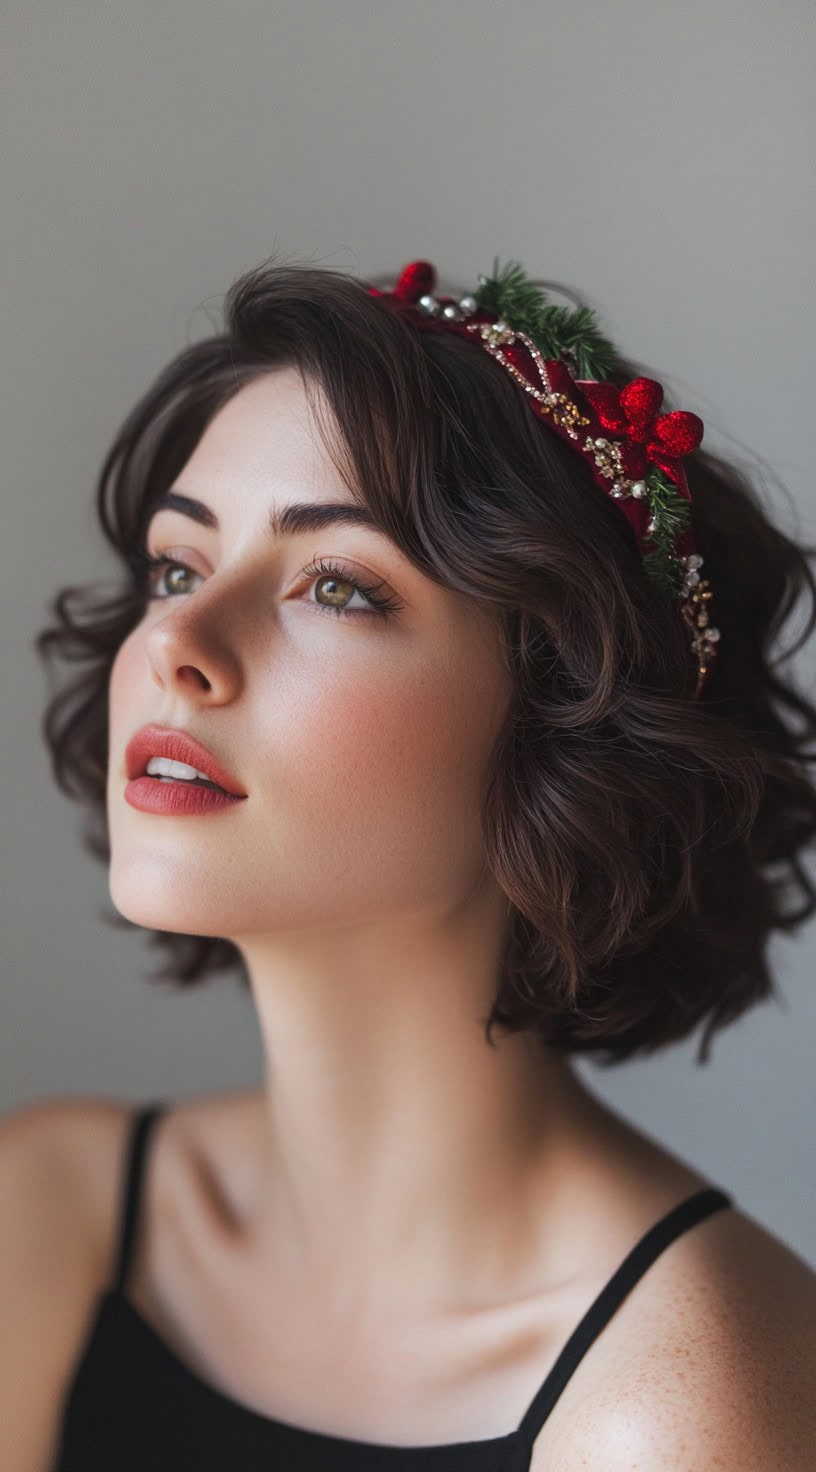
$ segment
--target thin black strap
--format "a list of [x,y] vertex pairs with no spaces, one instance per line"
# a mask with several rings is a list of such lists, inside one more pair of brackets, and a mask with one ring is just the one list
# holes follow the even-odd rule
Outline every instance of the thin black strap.
[[534,1440],[576,1367],[632,1288],[662,1251],[683,1232],[714,1212],[733,1205],[733,1198],[716,1187],[706,1187],[680,1203],[649,1229],[628,1254],[592,1304],[567,1342],[524,1416],[516,1433],[518,1451],[515,1446],[512,1467],[527,1468]]
[[119,1237],[117,1254],[118,1262],[113,1283],[118,1292],[124,1291],[137,1226],[147,1144],[152,1126],[166,1110],[168,1104],[158,1101],[141,1108],[136,1112],[131,1125],[123,1179],[122,1203],[120,1211]]

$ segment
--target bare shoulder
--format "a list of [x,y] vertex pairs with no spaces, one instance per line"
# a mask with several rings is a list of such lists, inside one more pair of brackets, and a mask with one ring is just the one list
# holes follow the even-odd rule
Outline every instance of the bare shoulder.
[[635,1472],[709,1472],[806,1472],[812,1468],[816,1441],[816,1274],[799,1255],[749,1216],[735,1208],[714,1214],[672,1243],[650,1267],[600,1335],[552,1412],[537,1442],[531,1466],[534,1472]]
[[45,1099],[22,1105],[0,1118],[0,1296],[3,1304],[0,1333],[0,1422],[4,1427],[4,1465],[12,1472],[39,1472],[50,1465],[62,1397],[89,1325],[97,1295],[109,1274],[125,1133],[134,1107],[118,1101],[83,1098]]
[[0,1118],[0,1175],[3,1187],[0,1197],[1,1223],[6,1249],[29,1257],[40,1266],[51,1259],[55,1232],[60,1245],[59,1258],[64,1250],[100,1265],[110,1244],[109,1233],[118,1187],[125,1136],[136,1106],[109,1098],[43,1098],[18,1107]]

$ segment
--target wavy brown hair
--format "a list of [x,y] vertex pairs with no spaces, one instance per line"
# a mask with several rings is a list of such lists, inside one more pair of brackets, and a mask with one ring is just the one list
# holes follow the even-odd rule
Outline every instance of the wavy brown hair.
[[[42,727],[57,785],[88,810],[82,842],[99,859],[109,860],[106,809],[109,673],[117,650],[146,610],[141,551],[153,507],[184,466],[209,421],[244,384],[281,365],[298,367],[334,461],[380,528],[427,577],[495,612],[513,691],[506,721],[492,754],[481,802],[486,864],[512,905],[487,1032],[527,1030],[561,1052],[595,1052],[608,1065],[681,1039],[703,1022],[698,1061],[707,1061],[712,1034],[775,991],[765,951],[773,931],[792,932],[816,909],[816,889],[801,860],[816,831],[816,792],[809,772],[816,708],[779,667],[805,641],[816,620],[816,585],[808,560],[815,554],[773,524],[742,470],[700,449],[685,461],[692,498],[692,525],[713,592],[712,618],[721,631],[719,654],[699,702],[692,699],[697,667],[680,614],[649,584],[631,527],[579,457],[532,414],[522,390],[481,347],[453,334],[418,332],[347,274],[310,265],[266,262],[237,279],[226,295],[223,332],[187,347],[164,369],[125,419],[101,467],[96,494],[101,527],[123,566],[114,593],[97,586],[64,588],[48,607],[57,618],[34,641],[46,666],[55,657],[81,667],[48,701]],[[184,986],[236,966],[243,986],[249,983],[239,950],[226,938],[147,931],[168,962],[148,979]],[[807,625],[792,649],[772,659],[772,644],[804,590],[810,599]],[[643,370],[626,360],[614,380],[620,385]],[[130,927],[115,911],[105,919]]]

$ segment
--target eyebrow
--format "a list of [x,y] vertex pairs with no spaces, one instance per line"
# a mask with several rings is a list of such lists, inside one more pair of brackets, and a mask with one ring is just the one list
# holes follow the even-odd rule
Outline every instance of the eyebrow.
[[[278,538],[319,531],[328,526],[337,524],[360,525],[373,529],[384,535],[370,512],[358,503],[313,503],[291,503],[270,512],[269,527],[272,536]],[[153,509],[151,515],[161,510],[173,510],[189,517],[204,526],[216,530],[221,529],[218,517],[206,504],[194,498],[169,490],[162,496]]]

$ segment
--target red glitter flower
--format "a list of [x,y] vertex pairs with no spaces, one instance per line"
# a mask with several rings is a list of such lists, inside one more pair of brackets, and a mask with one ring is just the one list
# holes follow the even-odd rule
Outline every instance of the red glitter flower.
[[610,383],[580,380],[580,389],[592,404],[604,428],[613,434],[641,446],[648,460],[669,471],[676,470],[676,461],[699,447],[703,437],[704,427],[701,419],[691,412],[677,411],[662,414],[658,412],[663,400],[663,386],[652,378],[640,377],[631,381],[621,389]]

